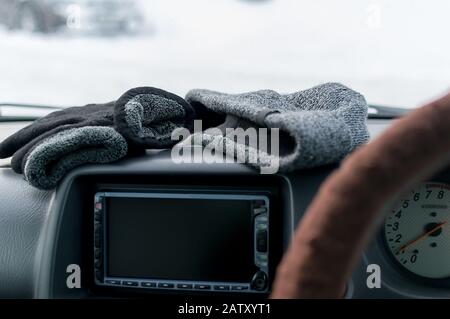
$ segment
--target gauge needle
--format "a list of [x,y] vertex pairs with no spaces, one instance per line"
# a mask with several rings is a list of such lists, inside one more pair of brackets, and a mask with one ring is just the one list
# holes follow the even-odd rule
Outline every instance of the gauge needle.
[[446,221],[444,221],[435,226],[434,228],[424,233],[417,238],[405,244],[398,249],[397,252],[403,251],[407,248],[425,238],[440,228],[448,222]]

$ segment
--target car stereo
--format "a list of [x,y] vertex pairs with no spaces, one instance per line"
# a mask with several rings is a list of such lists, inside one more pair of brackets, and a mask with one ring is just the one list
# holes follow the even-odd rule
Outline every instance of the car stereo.
[[269,289],[269,197],[258,194],[239,194],[202,192],[126,191],[106,191],[95,193],[94,220],[94,260],[95,284],[101,286],[110,286],[152,290],[217,291],[266,293]]

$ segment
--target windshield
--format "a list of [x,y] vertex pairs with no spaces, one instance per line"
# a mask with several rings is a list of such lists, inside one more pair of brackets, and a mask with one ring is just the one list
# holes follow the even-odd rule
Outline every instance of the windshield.
[[257,0],[211,0],[79,1],[29,1],[26,7],[21,1],[0,0],[0,102],[69,106],[114,100],[127,90],[137,86],[156,86],[183,96],[191,88],[205,88],[226,92],[242,92],[261,89],[272,89],[282,93],[297,91],[320,83],[332,81],[340,82],[364,94],[369,103],[401,107],[415,107],[447,90],[450,82],[450,60],[448,34],[450,27],[450,1],[446,0],[345,0],[341,1]]

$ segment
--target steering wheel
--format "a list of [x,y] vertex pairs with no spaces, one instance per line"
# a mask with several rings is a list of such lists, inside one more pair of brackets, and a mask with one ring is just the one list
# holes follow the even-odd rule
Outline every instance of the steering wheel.
[[278,267],[273,287],[271,298],[341,298],[345,296],[346,284],[368,241],[387,210],[399,196],[417,183],[433,173],[443,168],[449,163],[450,155],[450,93],[442,98],[426,105],[398,120],[391,127],[375,140],[357,150],[345,159],[340,168],[325,181],[296,230],[290,246]]

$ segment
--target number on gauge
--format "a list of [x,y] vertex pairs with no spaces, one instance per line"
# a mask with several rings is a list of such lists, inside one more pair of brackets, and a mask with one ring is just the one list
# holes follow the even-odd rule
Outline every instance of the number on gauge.
[[387,217],[384,226],[384,232],[387,245],[390,252],[401,267],[419,276],[436,279],[450,277],[450,185],[439,183],[424,183],[411,191],[401,199]]

